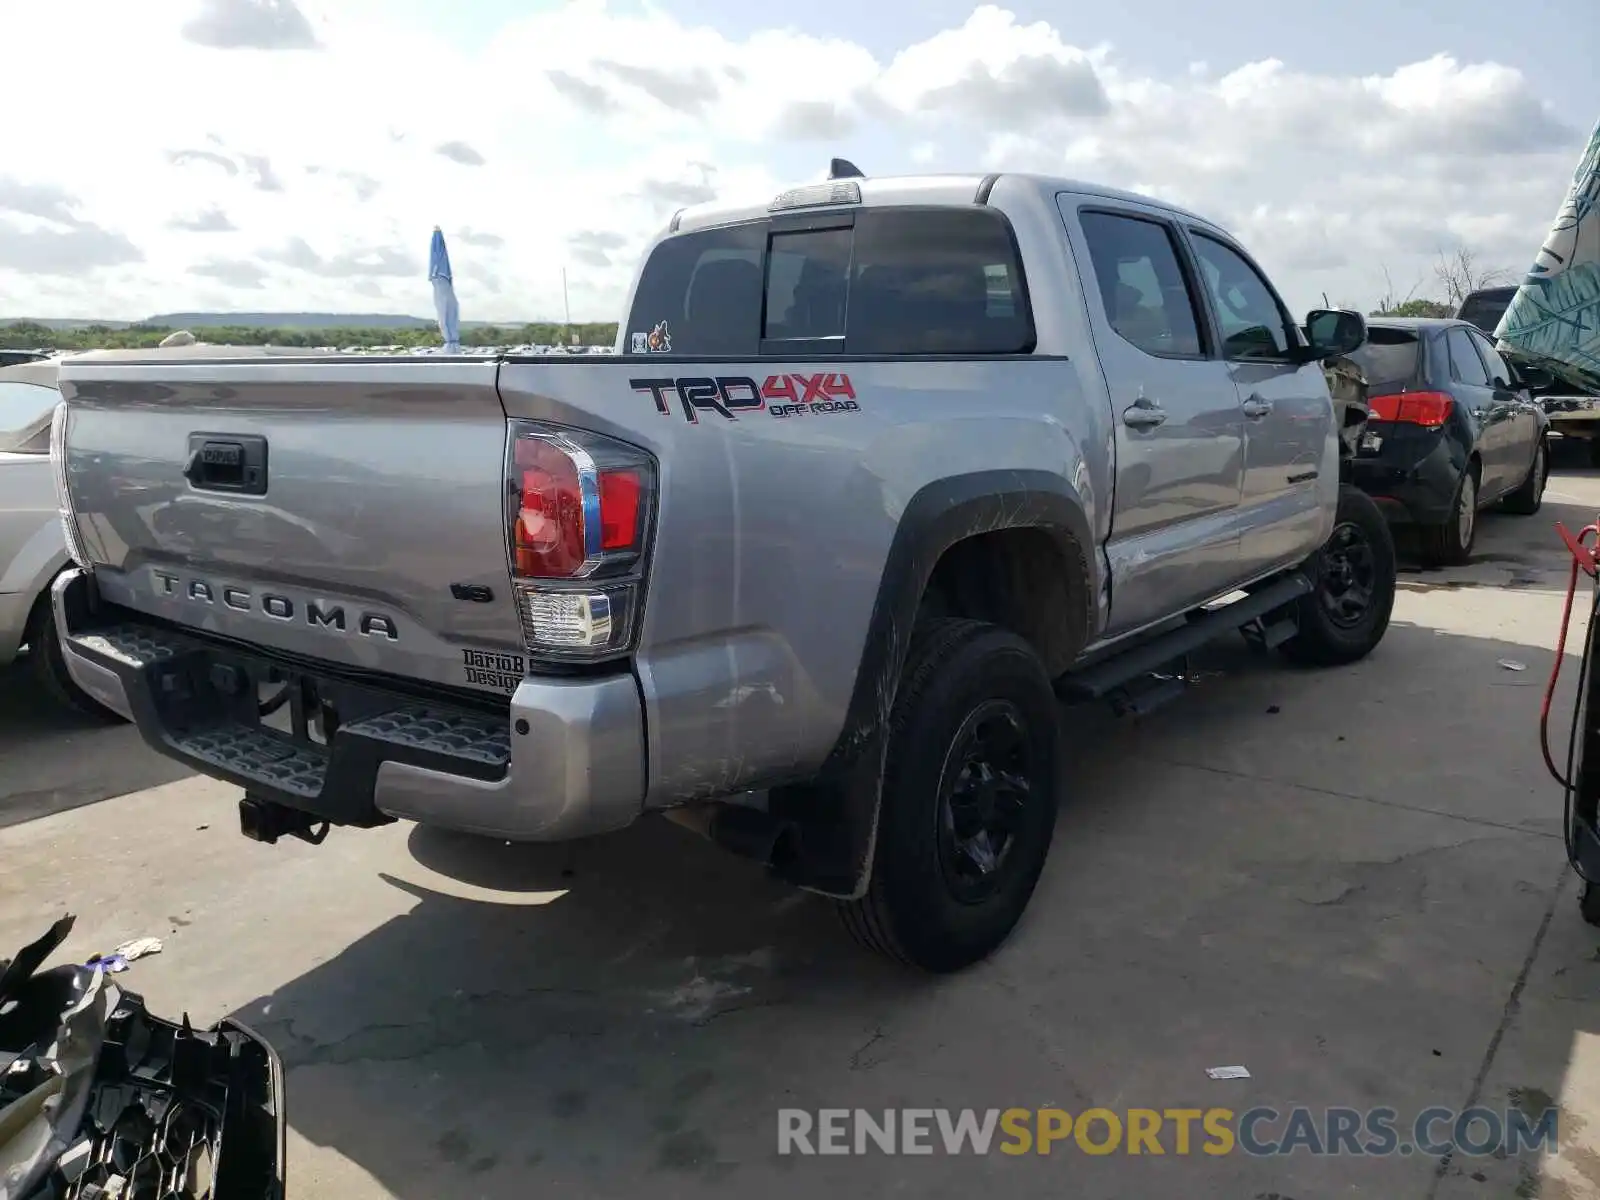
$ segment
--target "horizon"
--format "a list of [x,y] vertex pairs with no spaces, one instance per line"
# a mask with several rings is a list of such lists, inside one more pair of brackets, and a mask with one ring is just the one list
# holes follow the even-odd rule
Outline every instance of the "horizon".
[[[201,318],[216,324],[228,324],[227,318],[252,318],[247,324],[264,325],[274,321],[279,328],[317,328],[303,324],[306,318],[349,321],[345,328],[370,328],[383,326],[363,326],[360,321],[414,322],[421,326],[434,327],[437,323],[434,317],[406,313],[352,312],[308,310],[278,312],[249,310],[215,311],[202,310],[186,312],[177,311],[138,318],[98,316],[84,317],[0,316],[0,328],[32,323],[56,329],[104,326],[172,327],[164,318],[182,317]],[[498,327],[540,325],[614,325],[620,323],[615,319],[587,320],[533,317],[462,320],[462,327]]]

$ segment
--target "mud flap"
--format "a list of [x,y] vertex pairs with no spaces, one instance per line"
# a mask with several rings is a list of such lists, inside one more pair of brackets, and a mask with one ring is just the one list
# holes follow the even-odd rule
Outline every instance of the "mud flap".
[[780,857],[770,865],[775,875],[793,885],[838,900],[860,899],[868,888],[875,851],[886,740],[880,730],[862,747],[850,766],[836,775],[812,784],[775,788],[768,795],[768,810],[774,818],[788,823],[795,834]]

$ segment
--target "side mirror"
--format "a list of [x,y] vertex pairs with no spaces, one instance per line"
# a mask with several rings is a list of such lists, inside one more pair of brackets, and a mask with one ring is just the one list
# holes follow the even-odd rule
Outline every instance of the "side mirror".
[[1322,360],[1349,354],[1367,341],[1367,328],[1364,316],[1355,310],[1315,309],[1308,313],[1305,328],[1306,339],[1309,344],[1306,354],[1307,360]]

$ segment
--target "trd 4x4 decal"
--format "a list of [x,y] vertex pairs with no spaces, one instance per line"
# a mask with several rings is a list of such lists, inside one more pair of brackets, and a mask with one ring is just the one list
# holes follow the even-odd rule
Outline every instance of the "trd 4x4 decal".
[[774,417],[783,418],[805,414],[860,412],[851,378],[843,373],[825,372],[812,375],[798,374],[771,375],[761,382],[746,376],[629,379],[633,391],[650,393],[658,413],[669,415],[675,398],[688,422],[697,424],[700,412],[710,412],[732,421],[742,415],[764,410]]

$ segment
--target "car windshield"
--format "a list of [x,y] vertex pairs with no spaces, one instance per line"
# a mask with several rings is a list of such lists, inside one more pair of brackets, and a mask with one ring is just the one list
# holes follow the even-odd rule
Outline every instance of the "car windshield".
[[56,389],[45,385],[0,379],[0,452],[48,452],[48,439],[39,436],[41,426],[47,423],[60,396]]
[[1416,376],[1419,342],[1414,331],[1376,326],[1369,326],[1367,341],[1348,356],[1360,366],[1369,388],[1391,387],[1411,381]]

